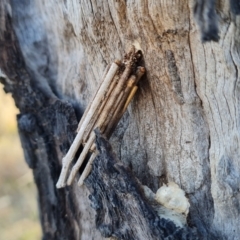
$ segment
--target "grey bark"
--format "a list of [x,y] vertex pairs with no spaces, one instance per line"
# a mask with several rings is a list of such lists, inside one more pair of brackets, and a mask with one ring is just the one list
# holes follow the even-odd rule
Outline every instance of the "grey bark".
[[6,92],[11,92],[21,113],[18,117],[18,125],[26,160],[33,171],[38,189],[44,239],[102,239],[100,232],[95,227],[95,212],[90,206],[88,198],[89,192],[86,187],[80,188],[75,185],[57,191],[55,184],[60,172],[61,160],[73,139],[78,120],[94,92],[106,65],[117,58],[121,58],[133,43],[142,47],[147,74],[141,82],[138,92],[111,139],[111,144],[124,166],[129,167],[141,184],[146,185],[155,192],[162,184],[172,181],[176,182],[186,193],[191,205],[188,220],[189,227],[196,227],[202,239],[238,239],[240,232],[239,202],[240,170],[239,159],[240,121],[239,38],[240,18],[229,11],[239,4],[235,1],[217,1],[216,6],[219,33],[219,41],[202,44],[198,27],[195,23],[193,15],[194,1],[163,1],[149,0],[127,1],[119,0],[81,1],[27,0],[5,0],[0,2],[0,67],[7,76],[3,81]]

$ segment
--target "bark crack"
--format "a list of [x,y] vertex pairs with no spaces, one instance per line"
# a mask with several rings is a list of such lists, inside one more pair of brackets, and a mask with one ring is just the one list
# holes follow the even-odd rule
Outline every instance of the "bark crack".
[[[228,101],[226,97],[225,90],[224,92],[226,82],[225,80],[222,88],[222,93],[227,106],[228,111],[232,122],[233,122],[233,119],[230,108]],[[225,71],[224,74],[224,79],[226,79],[225,76]]]
[[119,40],[121,44],[122,49],[123,48],[123,44],[119,33],[116,25],[114,21],[114,19],[112,15],[109,3],[109,1],[107,1],[107,3],[109,11],[110,14],[109,14],[115,29],[118,36]]
[[[236,79],[234,85],[234,97],[236,98],[237,87],[238,77],[238,69],[237,64],[234,60],[232,51],[233,47],[234,42],[233,44],[234,39],[232,39],[231,46],[230,55],[232,60],[233,66],[234,64]],[[234,104],[235,114],[236,115],[237,113],[236,106]]]

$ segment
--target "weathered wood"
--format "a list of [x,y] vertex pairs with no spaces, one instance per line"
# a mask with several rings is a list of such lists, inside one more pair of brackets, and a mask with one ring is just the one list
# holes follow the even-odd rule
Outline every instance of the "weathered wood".
[[[91,215],[95,214],[90,210],[80,216],[81,202],[77,202],[82,198],[77,196],[79,189],[67,188],[58,191],[55,186],[59,176],[61,168],[61,159],[66,153],[74,137],[78,122],[76,116],[73,105],[69,102],[63,101],[54,97],[53,98],[43,92],[34,84],[34,80],[27,71],[26,66],[13,29],[11,19],[8,15],[5,21],[6,30],[0,38],[0,62],[1,68],[9,78],[1,77],[1,81],[4,85],[4,90],[11,93],[21,113],[17,117],[19,133],[26,161],[29,167],[32,168],[34,177],[38,191],[39,208],[44,240],[78,239],[85,234],[79,232],[86,226],[94,224]],[[93,232],[92,236],[98,239],[100,235]],[[84,196],[86,191],[82,190],[80,195]],[[88,219],[88,223],[84,224],[84,218]]]
[[99,131],[95,131],[96,135],[96,144],[99,154],[94,162],[92,172],[86,180],[86,184],[89,189],[91,189],[91,194],[89,197],[91,201],[91,205],[96,211],[96,227],[101,232],[104,237],[114,237],[125,240],[136,239],[142,240],[149,239],[199,239],[196,231],[186,227],[176,227],[174,223],[159,216],[156,209],[158,204],[152,201],[152,202],[145,196],[141,186],[129,170],[125,168],[121,162],[117,160],[108,141],[101,135]]
[[[26,158],[31,166],[35,166],[34,172],[40,195],[40,208],[48,215],[42,215],[44,235],[45,239],[58,239],[66,233],[66,229],[71,228],[72,239],[101,239],[100,233],[94,229],[94,212],[89,206],[86,188],[71,187],[57,191],[54,187],[60,170],[61,160],[72,141],[77,123],[72,106],[65,100],[73,100],[82,110],[87,105],[107,64],[121,57],[133,43],[139,45],[143,52],[147,74],[140,84],[139,90],[125,115],[111,138],[111,144],[124,165],[129,167],[142,184],[146,185],[155,192],[162,184],[171,181],[176,182],[186,192],[191,205],[187,224],[196,227],[204,239],[208,239],[214,234],[216,239],[238,239],[240,233],[239,200],[240,170],[239,163],[240,151],[239,106],[240,102],[239,73],[240,60],[239,55],[239,47],[240,25],[239,16],[230,13],[230,9],[239,9],[236,1],[217,1],[216,5],[219,31],[219,43],[209,42],[203,45],[193,15],[194,1],[160,1],[152,0],[122,1],[103,0],[95,1],[73,1],[36,0],[32,1],[2,0],[0,4],[0,66],[8,78],[4,83],[6,91],[11,92],[21,113],[18,121],[23,120],[22,129],[36,129],[32,134],[19,130],[23,139]],[[67,214],[65,223],[60,221]]]

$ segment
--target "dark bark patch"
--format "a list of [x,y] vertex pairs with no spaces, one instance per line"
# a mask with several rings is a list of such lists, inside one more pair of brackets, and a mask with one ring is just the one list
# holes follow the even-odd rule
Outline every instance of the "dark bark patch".
[[185,103],[184,98],[182,91],[181,83],[181,79],[179,75],[178,70],[173,52],[171,50],[167,50],[165,53],[167,62],[168,72],[170,81],[170,85],[171,85],[175,100],[181,105]]
[[154,208],[155,203],[151,203],[145,196],[139,183],[130,170],[126,168],[117,160],[116,156],[113,152],[110,143],[96,130],[96,143],[99,154],[96,158],[93,165],[93,170],[85,182],[91,193],[89,197],[92,206],[96,211],[96,227],[104,237],[115,237],[119,239],[198,239],[197,234],[194,230],[187,227],[181,228],[177,227],[174,223],[159,216]]

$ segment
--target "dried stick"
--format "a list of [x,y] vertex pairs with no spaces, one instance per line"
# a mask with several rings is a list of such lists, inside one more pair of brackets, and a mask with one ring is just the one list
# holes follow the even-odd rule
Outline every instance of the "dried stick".
[[[92,99],[85,110],[83,115],[78,125],[77,132],[79,131],[87,115],[89,110],[92,105],[92,104],[98,93],[100,88],[101,88],[101,86],[103,83],[110,68],[110,64],[108,64],[104,71],[103,75],[102,76],[100,85],[99,85],[97,90],[92,98]],[[114,61],[117,62],[118,62],[118,60]]]
[[82,186],[84,181],[87,177],[91,171],[92,167],[92,164],[97,155],[97,153],[95,152],[93,152],[90,159],[89,160],[82,174],[81,175],[80,180],[79,178],[78,185],[81,186]]
[[[109,114],[113,109],[115,105],[115,102],[118,98],[121,93],[124,86],[130,74],[132,65],[132,59],[130,59],[128,63],[127,62],[126,67],[123,73],[120,78],[118,83],[116,86],[113,90],[110,98],[109,101],[107,101],[105,106],[97,122],[96,127],[98,127],[102,133],[104,131],[108,123],[106,120],[107,119]],[[71,185],[76,174],[79,169],[84,161],[90,148],[94,149],[93,143],[94,143],[95,136],[93,132],[92,132],[82,152],[74,166],[67,181],[67,185]],[[79,130],[79,134],[81,132],[82,128]]]
[[[84,181],[87,177],[91,171],[92,167],[92,164],[94,160],[97,155],[95,151],[96,151],[96,147],[93,143],[90,149],[93,152],[84,170],[81,175],[80,180],[79,178],[78,185],[81,186],[82,186]],[[118,106],[122,106],[122,99],[126,98],[128,95],[125,98],[126,92],[127,91],[121,91],[117,100],[114,107],[113,106],[112,114],[108,113],[107,118],[105,121],[106,123],[112,120],[109,119],[114,119],[114,113],[117,113],[119,108],[120,109],[122,108]],[[133,74],[128,81],[127,87],[128,86],[135,82],[136,78]],[[81,164],[85,157],[85,156],[81,154]],[[101,131],[104,132],[105,132],[105,130]],[[105,129],[107,127],[106,125]],[[132,83],[129,83],[130,82]],[[129,91],[128,92],[129,94]]]
[[58,188],[65,186],[67,174],[72,161],[80,145],[84,145],[83,150],[77,161],[73,167],[67,181],[68,186],[72,183],[75,176],[90,151],[94,151],[91,156],[79,180],[78,184],[82,185],[85,179],[91,170],[92,163],[96,156],[96,147],[94,141],[95,139],[94,128],[98,128],[103,133],[111,133],[122,116],[137,89],[136,85],[145,71],[144,67],[138,67],[136,74],[129,77],[132,70],[132,68],[141,56],[141,54],[135,51],[134,46],[131,51],[124,57],[125,70],[121,74],[115,75],[122,62],[117,61],[111,65],[110,69],[106,68],[101,84],[91,102],[88,106],[78,126],[78,132],[67,154],[63,159],[63,166],[57,185]]
[[95,138],[95,134],[92,132],[90,136],[88,141],[84,147],[83,150],[74,166],[73,167],[70,174],[68,179],[67,181],[67,185],[71,185],[75,176],[76,175],[78,171],[85,159],[90,149],[94,143]]
[[116,113],[118,108],[121,103],[121,101],[124,95],[124,91],[122,90],[119,94],[115,100],[111,109],[105,116],[105,120],[102,125],[101,128],[102,133],[106,133],[105,132],[109,124],[109,122],[111,122],[114,116],[115,113],[115,111]]
[[133,98],[135,94],[138,89],[138,86],[134,86],[132,89],[132,90],[129,95],[125,104],[122,111],[122,113],[123,115],[126,110],[128,106]]
[[110,137],[110,133],[109,135],[110,129],[112,129],[114,125],[115,126],[116,126],[118,122],[116,122],[116,120],[121,118],[120,115],[122,115],[123,109],[123,108],[130,93],[135,84],[136,80],[136,76],[132,74],[128,80],[126,87],[124,90],[123,94],[122,94],[120,99],[119,99],[117,107],[113,114],[109,120],[108,124],[104,133],[107,137]]
[[131,92],[128,97],[123,109],[123,113],[125,112],[128,106],[135,94],[138,88],[136,85],[137,85],[140,79],[143,75],[145,72],[145,68],[143,67],[138,67],[137,71],[136,72],[136,79],[137,77],[135,85],[131,91]]
[[[93,152],[90,159],[89,160],[84,170],[81,175],[80,180],[79,178],[78,185],[81,186],[82,186],[84,181],[87,177],[91,171],[92,167],[92,164],[94,160],[97,155],[96,152]],[[116,117],[114,114],[112,120],[113,121],[109,122],[109,123],[112,127],[113,124],[115,119],[119,112],[118,112],[122,107],[123,106],[122,102],[125,103],[125,102],[121,100],[125,98],[125,96],[124,96],[126,92],[122,93],[119,98],[118,104],[115,106],[117,106],[115,111],[116,115]],[[92,151],[96,151],[96,147],[94,143],[91,148]],[[112,116],[112,115],[110,116],[111,118]],[[119,118],[121,118],[120,116]],[[106,122],[108,122],[107,120]],[[112,122],[112,125],[111,123]],[[117,126],[117,123],[116,124]]]
[[117,107],[116,100],[120,99],[119,98],[119,95],[123,94],[122,91],[129,77],[131,70],[131,60],[126,66],[126,67],[121,77],[120,78],[119,83],[117,84],[115,89],[114,89],[110,99],[109,100],[106,104],[106,105],[98,121],[98,123],[96,127],[99,127],[100,131],[104,132],[105,128],[107,127],[109,118],[111,118],[115,111]]
[[128,82],[127,87],[125,90],[125,92],[120,104],[119,105],[113,117],[109,123],[105,132],[104,133],[109,139],[113,131],[116,127],[119,121],[125,112],[129,104],[136,92],[138,88],[136,85],[145,72],[145,68],[143,67],[139,67],[136,72],[136,76],[135,79],[131,78],[130,78]]
[[65,186],[66,184],[65,182],[70,165],[78,149],[82,142],[82,138],[83,136],[84,130],[93,116],[97,110],[99,103],[103,101],[102,97],[106,94],[108,90],[112,80],[116,73],[119,68],[118,62],[117,61],[113,63],[112,64],[101,86],[92,103],[81,124],[80,123],[81,127],[70,148],[67,154],[63,159],[62,165],[63,164],[61,173],[58,181],[56,185],[57,189]]
[[[120,95],[120,99],[117,104],[117,107],[113,116],[104,132],[109,138],[111,136],[109,136],[115,128],[118,122],[126,110],[129,104],[136,92],[138,88],[136,85],[145,72],[145,68],[143,67],[139,67],[136,72],[136,76],[132,75],[131,76],[128,80],[126,88],[122,95]],[[84,181],[87,177],[91,171],[92,167],[92,164],[97,154],[94,152],[88,162],[78,182],[78,186],[82,186]],[[95,149],[95,145],[94,143],[94,147]]]
[[[78,182],[78,186],[82,186],[84,181],[87,177],[91,171],[92,167],[92,164],[94,160],[97,155],[96,152],[93,152],[90,159],[89,160],[85,168],[82,173],[80,178]],[[114,119],[113,116],[116,111],[117,111],[119,104],[120,104],[123,97],[124,93],[125,92],[121,91],[116,102],[115,103],[113,107],[112,105],[111,114],[110,112],[107,116],[106,114],[106,118],[104,122],[107,123],[111,120],[108,119]],[[92,144],[91,151],[96,151],[96,145],[94,144]],[[107,126],[102,125],[101,128],[103,129],[102,132],[104,132]],[[132,77],[136,78],[136,77],[132,75],[130,78]],[[81,159],[81,161],[82,163],[84,159]],[[85,158],[85,156],[82,157]],[[81,166],[80,164],[80,166],[79,169]]]
[[115,88],[117,83],[118,83],[119,77],[120,76],[116,75],[115,76],[111,84],[103,102],[102,103],[96,113],[91,120],[88,125],[85,129],[83,139],[83,143],[87,142],[88,137],[89,137],[91,132],[96,128],[95,126],[97,121],[105,106],[107,101],[108,101],[114,88]]

